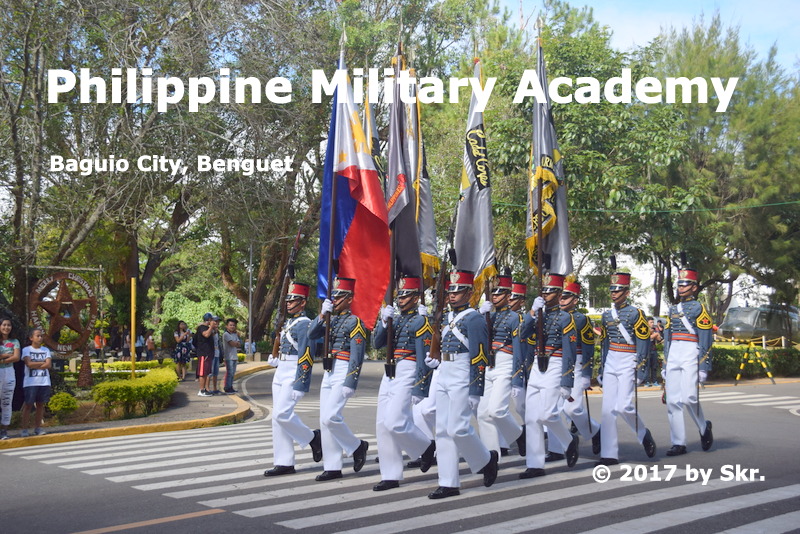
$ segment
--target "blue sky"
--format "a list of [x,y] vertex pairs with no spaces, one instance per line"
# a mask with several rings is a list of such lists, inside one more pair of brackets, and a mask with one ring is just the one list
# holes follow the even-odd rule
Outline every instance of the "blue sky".
[[[608,0],[604,1],[574,0],[570,4],[576,7],[586,5],[593,8],[595,19],[613,29],[613,44],[616,48],[624,50],[636,45],[643,45],[656,36],[662,27],[687,28],[704,13],[707,18],[718,10],[725,26],[739,26],[742,41],[751,45],[761,58],[765,58],[771,44],[776,43],[778,47],[777,61],[790,73],[800,71],[800,3],[796,0],[669,0]],[[525,19],[533,13],[532,23],[543,4],[542,0],[521,0]],[[513,20],[519,20],[520,0],[501,0],[501,5],[508,7],[513,12]]]

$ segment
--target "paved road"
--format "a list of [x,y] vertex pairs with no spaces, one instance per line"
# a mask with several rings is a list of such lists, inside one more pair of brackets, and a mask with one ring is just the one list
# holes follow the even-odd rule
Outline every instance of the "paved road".
[[[525,467],[519,456],[503,457],[498,482],[491,488],[483,488],[480,476],[468,474],[463,463],[462,496],[431,502],[425,495],[437,486],[435,468],[426,474],[408,469],[401,488],[377,494],[370,489],[380,478],[375,458],[374,420],[377,386],[382,367],[377,363],[368,363],[356,398],[350,400],[345,416],[356,433],[370,442],[369,461],[359,474],[352,473],[350,459],[345,459],[345,478],[325,484],[313,481],[321,466],[312,462],[308,449],[298,453],[298,474],[267,480],[261,474],[271,466],[271,428],[268,420],[221,427],[29,447],[0,453],[3,492],[0,526],[3,532],[109,532],[113,531],[189,533],[243,531],[328,533],[335,532],[391,533],[408,531],[453,532],[527,532],[532,530],[567,532],[795,532],[800,522],[800,463],[796,461],[800,432],[800,384],[790,384],[708,388],[702,392],[705,413],[714,423],[716,442],[710,453],[700,452],[699,439],[690,431],[689,454],[676,460],[662,455],[669,446],[665,409],[657,392],[642,392],[639,407],[660,448],[654,462],[648,459],[628,429],[620,427],[621,458],[629,464],[612,468],[610,481],[601,484],[592,479],[594,461],[589,444],[581,444],[581,461],[571,470],[561,463],[547,469],[547,477],[522,481],[516,477]],[[271,371],[247,377],[239,387],[268,412]],[[297,408],[302,417],[312,426],[318,411],[318,397],[309,394]],[[599,416],[600,396],[591,396],[592,413]]]

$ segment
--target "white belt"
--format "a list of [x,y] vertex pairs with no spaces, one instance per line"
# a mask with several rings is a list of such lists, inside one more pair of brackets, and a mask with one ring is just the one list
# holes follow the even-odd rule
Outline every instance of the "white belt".
[[279,356],[279,360],[284,361],[297,361],[298,359],[298,355],[293,355],[282,353]]
[[469,358],[469,352],[465,352],[463,353],[441,353],[441,361],[454,361],[459,358]]

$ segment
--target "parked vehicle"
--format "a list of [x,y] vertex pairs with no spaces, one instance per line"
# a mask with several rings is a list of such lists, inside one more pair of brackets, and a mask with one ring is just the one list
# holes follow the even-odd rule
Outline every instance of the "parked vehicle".
[[769,305],[758,307],[733,307],[729,308],[722,323],[719,327],[717,334],[723,338],[744,341],[764,336],[768,339],[774,339],[784,336],[800,343],[800,314],[797,308],[792,306],[779,306]]

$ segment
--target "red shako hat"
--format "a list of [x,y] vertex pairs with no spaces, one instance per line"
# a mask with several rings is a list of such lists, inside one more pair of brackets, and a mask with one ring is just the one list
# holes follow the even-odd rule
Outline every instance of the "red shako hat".
[[473,287],[474,279],[474,273],[470,271],[458,270],[451,271],[447,292],[458,292]]
[[397,297],[402,296],[414,294],[417,294],[421,292],[421,282],[420,278],[416,277],[403,277],[398,281],[397,288]]
[[697,271],[694,268],[684,267],[679,270],[679,275],[677,280],[677,284],[682,285],[697,284],[699,279]]
[[527,286],[525,283],[517,282],[512,282],[512,298],[525,298],[527,291]]
[[578,296],[580,295],[581,285],[576,281],[567,281],[564,285],[564,291],[563,289],[564,294],[570,293]]
[[352,295],[354,291],[356,280],[351,278],[345,278],[335,277],[334,283],[333,290],[331,294],[333,297],[347,295]]
[[293,281],[290,285],[286,297],[286,301],[301,299],[307,299],[309,295],[310,291],[310,286],[307,284]]
[[628,289],[630,286],[631,274],[622,272],[616,272],[611,275],[610,282],[610,289],[611,291],[623,289]]
[[498,275],[498,279],[496,287],[492,291],[493,294],[497,294],[512,291],[512,280],[511,276],[500,274],[502,275]]
[[564,276],[559,274],[545,273],[542,278],[542,293],[550,293],[558,291],[563,289],[564,283]]

